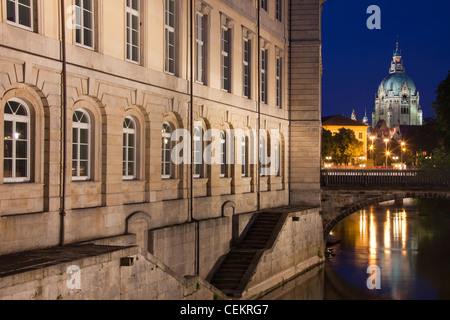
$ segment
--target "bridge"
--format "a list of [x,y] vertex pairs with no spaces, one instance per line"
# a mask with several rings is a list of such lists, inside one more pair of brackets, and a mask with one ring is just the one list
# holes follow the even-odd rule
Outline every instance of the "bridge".
[[382,202],[393,200],[397,201],[401,201],[406,198],[437,199],[450,199],[450,170],[380,170],[364,169],[362,170],[329,169],[321,171],[322,203],[322,213],[325,239],[339,221],[360,210]]

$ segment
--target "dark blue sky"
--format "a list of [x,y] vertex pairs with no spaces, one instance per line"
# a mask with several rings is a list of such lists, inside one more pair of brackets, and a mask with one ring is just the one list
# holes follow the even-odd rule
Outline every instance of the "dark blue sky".
[[[424,112],[424,118],[434,116],[430,106],[435,100],[435,92],[440,82],[445,79],[450,68],[450,0],[328,0],[323,4],[322,27],[323,59],[323,116],[339,114],[350,117],[353,109],[355,109],[359,120],[364,116],[365,108],[371,124],[371,116],[374,106],[375,95],[382,80],[387,76],[396,42],[398,38],[407,74],[411,77],[420,93],[421,98],[420,103]],[[371,16],[365,12],[370,5],[378,5],[381,10],[381,30],[369,30],[366,25],[367,19]]]

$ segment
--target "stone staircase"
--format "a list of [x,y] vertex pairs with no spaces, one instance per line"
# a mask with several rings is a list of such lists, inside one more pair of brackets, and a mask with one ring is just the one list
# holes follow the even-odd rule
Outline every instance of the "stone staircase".
[[256,266],[263,251],[271,245],[269,240],[273,239],[275,229],[282,215],[275,212],[260,212],[237,246],[231,249],[213,276],[210,282],[221,291],[231,297],[236,297],[243,289],[246,283],[252,275],[252,271]]

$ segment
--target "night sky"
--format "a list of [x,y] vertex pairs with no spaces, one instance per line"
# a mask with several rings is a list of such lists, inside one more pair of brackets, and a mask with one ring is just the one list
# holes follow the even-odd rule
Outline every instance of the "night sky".
[[[363,119],[365,108],[371,125],[376,93],[380,84],[387,75],[398,35],[399,43],[407,75],[413,80],[420,94],[420,103],[424,112],[424,118],[433,117],[431,106],[436,97],[435,92],[440,82],[445,79],[450,68],[450,1],[444,0],[328,0],[323,4],[322,27],[323,59],[323,92],[322,115],[326,116],[339,114],[350,117],[354,108],[359,119]],[[368,30],[366,23],[371,14],[366,13],[369,5],[378,5],[381,10],[381,30]]]

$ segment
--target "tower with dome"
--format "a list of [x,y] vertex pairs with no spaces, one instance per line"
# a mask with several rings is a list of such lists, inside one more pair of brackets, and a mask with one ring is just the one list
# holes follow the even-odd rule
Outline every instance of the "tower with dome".
[[375,104],[375,108],[372,115],[372,125],[374,129],[383,122],[387,128],[392,128],[402,126],[421,126],[423,123],[423,113],[421,109],[419,92],[411,78],[405,72],[405,68],[403,63],[401,50],[399,48],[399,43],[397,42],[389,71],[389,75],[381,82],[376,95]]

